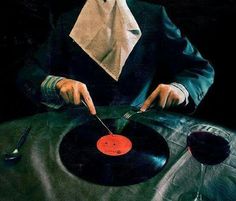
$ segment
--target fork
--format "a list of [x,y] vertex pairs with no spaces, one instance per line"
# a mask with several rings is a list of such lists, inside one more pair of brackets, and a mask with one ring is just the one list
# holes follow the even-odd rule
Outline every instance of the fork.
[[143,111],[140,110],[141,106],[141,103],[140,105],[134,106],[131,107],[131,110],[130,110],[123,115],[122,117],[127,120],[128,120],[134,115],[146,112],[152,109],[153,107],[153,105],[150,106],[147,110]]
[[123,129],[125,128],[129,121],[129,120],[133,115],[141,113],[148,111],[149,110],[143,111],[142,110],[141,112],[140,107],[136,106],[132,106],[131,110],[127,111],[121,118],[117,120],[116,133],[122,133]]
[[128,120],[129,120],[129,118],[136,114],[142,113],[145,111],[137,110],[137,112],[135,108],[135,110],[133,109],[131,110],[130,110],[123,115],[122,117]]
[[150,111],[153,107],[154,109],[154,104],[152,104],[147,110],[143,111],[140,110],[141,106],[141,105],[136,106],[132,106],[131,110],[130,110],[123,115],[122,117],[126,119],[126,120],[130,120],[128,119],[131,118],[133,115],[142,113]]

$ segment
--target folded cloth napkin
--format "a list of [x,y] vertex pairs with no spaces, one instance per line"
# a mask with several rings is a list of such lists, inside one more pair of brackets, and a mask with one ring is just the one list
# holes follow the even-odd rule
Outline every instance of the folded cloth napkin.
[[71,31],[70,36],[91,58],[95,61],[114,79],[118,81],[120,75],[123,67],[129,55],[141,36],[141,31],[135,19],[127,5],[125,0],[87,0],[79,15],[77,20],[72,30]]

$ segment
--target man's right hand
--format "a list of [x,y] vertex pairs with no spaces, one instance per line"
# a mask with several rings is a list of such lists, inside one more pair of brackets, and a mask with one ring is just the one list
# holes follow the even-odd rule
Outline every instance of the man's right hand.
[[67,104],[70,103],[75,105],[79,105],[81,102],[81,97],[85,101],[88,107],[91,114],[94,115],[96,114],[96,110],[91,97],[89,93],[85,84],[81,82],[74,80],[65,78],[61,80],[56,84],[56,87],[59,91],[61,96]]

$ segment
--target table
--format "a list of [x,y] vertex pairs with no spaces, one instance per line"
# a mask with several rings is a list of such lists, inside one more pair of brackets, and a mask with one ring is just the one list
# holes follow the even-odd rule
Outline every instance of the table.
[[[58,152],[58,148],[62,138],[69,131],[75,127],[88,121],[92,118],[84,108],[76,107],[60,111],[54,111],[43,113],[9,122],[2,123],[0,126],[0,152],[1,156],[6,152],[12,150],[18,139],[22,130],[30,124],[32,124],[32,129],[28,138],[21,150],[23,157],[16,165],[7,165],[2,159],[0,162],[0,201],[30,201],[34,200],[41,201],[126,201],[177,201],[184,193],[196,190],[199,180],[200,174],[200,165],[196,160],[192,158],[186,147],[186,142],[187,128],[197,123],[206,123],[213,125],[208,122],[204,122],[199,119],[174,113],[153,110],[142,114],[138,114],[131,117],[132,121],[136,121],[149,126],[161,134],[166,140],[170,149],[170,157],[164,169],[154,177],[144,182],[133,185],[117,187],[97,185],[78,178],[69,173],[62,164]],[[230,156],[222,163],[218,165],[208,167],[204,183],[203,192],[210,200],[219,201],[236,201],[236,152],[235,148],[236,142],[236,136],[234,131],[224,128],[227,131],[232,135],[232,150]],[[111,107],[97,107],[98,113],[102,119],[119,118],[132,108],[126,106],[115,106]]]

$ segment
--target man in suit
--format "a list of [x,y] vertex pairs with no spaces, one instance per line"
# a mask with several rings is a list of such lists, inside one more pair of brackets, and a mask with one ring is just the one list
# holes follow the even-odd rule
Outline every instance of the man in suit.
[[188,39],[182,36],[179,30],[171,21],[167,15],[164,7],[154,3],[147,2],[143,0],[87,0],[86,3],[60,17],[56,27],[47,41],[32,58],[28,60],[24,67],[20,72],[18,82],[22,89],[32,100],[43,103],[49,107],[57,108],[66,103],[78,105],[83,98],[92,114],[96,114],[95,105],[127,104],[140,107],[143,112],[154,103],[161,108],[181,107],[193,110],[197,107],[213,82],[214,76],[214,71],[212,67],[191,44]]

